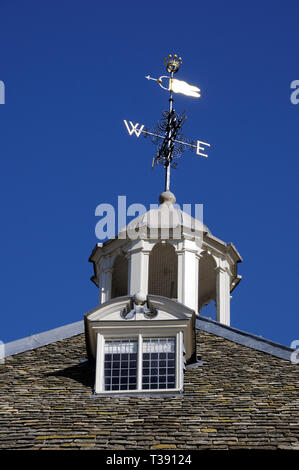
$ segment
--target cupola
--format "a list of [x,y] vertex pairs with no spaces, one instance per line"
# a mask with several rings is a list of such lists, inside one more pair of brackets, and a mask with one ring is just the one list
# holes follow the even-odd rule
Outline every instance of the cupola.
[[237,271],[237,265],[242,259],[233,244],[227,243],[212,235],[208,227],[201,222],[175,206],[176,199],[173,193],[168,191],[161,194],[159,198],[160,206],[147,212],[131,221],[124,230],[120,232],[117,238],[96,245],[90,257],[94,267],[94,275],[92,279],[99,289],[99,305],[114,298],[139,293],[163,296],[179,302],[198,313],[211,301],[216,301],[216,320],[223,324],[230,325],[230,294],[239,282],[241,278]]

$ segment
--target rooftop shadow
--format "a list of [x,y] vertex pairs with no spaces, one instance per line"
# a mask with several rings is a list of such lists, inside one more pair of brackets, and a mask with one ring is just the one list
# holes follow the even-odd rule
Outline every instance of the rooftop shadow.
[[75,381],[83,385],[92,389],[94,385],[95,371],[95,365],[87,361],[82,363],[81,363],[74,366],[63,369],[53,372],[45,374],[46,377],[64,377]]

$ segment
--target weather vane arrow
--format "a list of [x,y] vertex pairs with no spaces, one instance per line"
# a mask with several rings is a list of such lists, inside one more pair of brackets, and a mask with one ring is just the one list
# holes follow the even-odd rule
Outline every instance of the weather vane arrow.
[[[197,86],[193,86],[184,81],[172,78],[168,76],[162,76],[157,79],[153,78],[149,75],[145,77],[146,79],[156,81],[160,86],[162,88],[168,91],[171,91],[177,93],[181,93],[187,96],[198,97],[199,99],[200,95],[200,90]],[[163,81],[163,79],[167,79],[169,80],[168,87],[166,87],[162,85]]]
[[[170,92],[169,103],[169,111],[164,111],[158,124],[152,132],[142,124],[124,121],[126,127],[130,136],[134,134],[139,138],[141,134],[145,137],[150,137],[153,143],[158,146],[157,156],[153,158],[153,167],[155,162],[163,165],[165,169],[165,191],[170,191],[170,167],[174,168],[178,165],[174,160],[178,159],[182,154],[184,150],[189,149],[195,151],[198,156],[209,157],[206,153],[206,147],[210,147],[210,144],[199,140],[195,141],[190,141],[181,133],[181,129],[186,118],[185,112],[180,116],[173,110],[173,93],[180,93],[188,96],[200,98],[200,89],[181,80],[175,79],[174,74],[179,70],[182,60],[175,54],[169,55],[164,60],[167,72],[171,75],[164,75],[157,78],[153,78],[149,75],[145,77],[149,80],[156,81],[161,88]],[[163,86],[163,81],[166,82]]]

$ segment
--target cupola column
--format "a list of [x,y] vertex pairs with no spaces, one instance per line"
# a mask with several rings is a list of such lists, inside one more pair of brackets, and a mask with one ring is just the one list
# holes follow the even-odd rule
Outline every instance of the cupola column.
[[99,280],[99,304],[102,304],[111,299],[111,295],[112,273],[112,268],[110,264],[111,261],[110,258],[104,258],[103,262],[101,266]]
[[177,250],[178,260],[178,301],[197,312],[198,308],[198,283],[199,257],[198,248],[195,242],[192,240],[185,239],[178,245],[181,245],[181,249]]
[[227,268],[217,267],[216,270],[216,320],[219,322],[229,326],[230,324],[230,275]]
[[148,279],[149,261],[149,257],[150,251],[145,249],[145,245],[143,240],[139,240],[132,248],[128,250],[127,254],[128,260],[128,291],[129,295],[133,295],[139,292],[141,292],[147,296],[148,290]]

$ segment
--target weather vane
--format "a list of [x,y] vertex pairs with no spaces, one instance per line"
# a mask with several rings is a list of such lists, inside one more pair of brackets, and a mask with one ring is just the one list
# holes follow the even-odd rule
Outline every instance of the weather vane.
[[[126,127],[130,136],[134,134],[139,138],[142,133],[144,137],[150,137],[152,141],[158,148],[156,157],[153,158],[152,167],[155,163],[164,165],[165,171],[165,191],[170,191],[170,168],[176,168],[177,164],[176,159],[180,158],[183,152],[187,149],[194,150],[198,156],[209,157],[205,152],[205,147],[210,147],[210,144],[199,140],[195,141],[191,141],[181,133],[181,129],[186,118],[185,111],[180,117],[175,111],[173,107],[173,93],[181,93],[187,96],[200,98],[200,89],[185,82],[174,78],[174,74],[178,71],[182,63],[182,59],[175,54],[164,59],[166,70],[169,74],[161,76],[157,79],[148,76],[144,77],[157,82],[161,88],[170,92],[169,103],[169,111],[164,111],[158,125],[151,131],[142,124],[124,121]],[[166,81],[165,85],[162,84]]]

